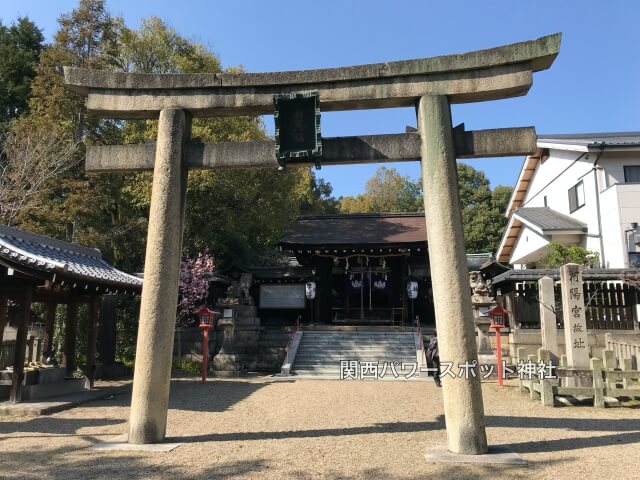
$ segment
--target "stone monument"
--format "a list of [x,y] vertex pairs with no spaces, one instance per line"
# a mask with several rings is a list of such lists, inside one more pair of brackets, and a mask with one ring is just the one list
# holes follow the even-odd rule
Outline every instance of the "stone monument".
[[[572,263],[561,266],[560,271],[562,298],[564,330],[567,365],[570,368],[590,369],[590,359],[585,312],[585,304],[582,274],[582,266]],[[576,377],[567,378],[569,386],[587,386],[591,384],[591,380],[587,378]]]

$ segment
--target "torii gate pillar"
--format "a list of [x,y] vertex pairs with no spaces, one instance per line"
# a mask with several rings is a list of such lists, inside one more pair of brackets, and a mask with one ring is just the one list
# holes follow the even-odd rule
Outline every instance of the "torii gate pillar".
[[167,418],[176,306],[177,302],[187,182],[187,170],[184,165],[185,147],[190,131],[190,118],[181,109],[164,109],[160,112],[157,140],[145,260],[144,283],[141,298],[139,332],[137,340],[133,390],[129,427],[129,443],[142,444],[161,442],[165,437]]
[[[467,272],[466,257],[457,179],[456,159],[449,102],[446,96],[423,96],[418,103],[418,123],[421,140],[422,174],[429,251],[438,253],[429,256],[432,278],[438,280],[433,282],[434,301],[440,360],[444,362],[452,362],[455,368],[478,360],[471,302]],[[480,377],[475,366],[476,377],[470,375],[467,379],[442,377],[445,418],[449,451],[462,454],[482,454],[488,452]]]

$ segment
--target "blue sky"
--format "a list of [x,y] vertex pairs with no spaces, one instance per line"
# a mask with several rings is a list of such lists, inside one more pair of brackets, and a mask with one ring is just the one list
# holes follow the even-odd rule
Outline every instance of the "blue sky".
[[[138,27],[141,18],[158,15],[180,33],[207,46],[219,56],[224,66],[242,65],[249,72],[322,68],[426,57],[493,47],[530,39],[557,32],[564,33],[560,54],[550,70],[535,74],[533,87],[526,97],[485,103],[453,106],[453,125],[464,122],[467,129],[509,127],[534,125],[539,133],[559,133],[640,130],[640,73],[638,20],[640,16],[640,2],[634,1],[491,1],[351,1],[347,0],[295,1],[234,0],[230,1],[106,0],[111,14],[123,16],[129,26]],[[407,108],[397,109],[323,113],[322,132],[324,136],[337,136],[403,132],[406,125],[416,126],[415,111]],[[48,40],[57,28],[56,18],[76,6],[76,0],[4,0],[0,5],[0,18],[5,25],[21,15],[27,15],[42,28]],[[332,183],[336,196],[360,193],[378,165],[324,167],[317,173]],[[486,172],[492,185],[515,183],[523,158],[471,160],[467,163]],[[414,178],[419,177],[419,164],[415,162],[389,165]],[[266,117],[267,127],[273,131],[272,118]]]

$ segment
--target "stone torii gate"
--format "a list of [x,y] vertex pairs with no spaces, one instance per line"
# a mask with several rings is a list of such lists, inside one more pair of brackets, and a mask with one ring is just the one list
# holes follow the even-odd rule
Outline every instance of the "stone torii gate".
[[[274,94],[319,91],[321,111],[331,111],[416,106],[419,132],[406,134],[324,138],[322,163],[330,165],[421,160],[431,270],[434,281],[434,299],[441,360],[458,365],[478,360],[466,267],[465,252],[457,183],[456,158],[525,155],[536,150],[536,135],[532,127],[465,132],[463,125],[452,129],[450,104],[494,100],[525,95],[531,86],[533,73],[549,68],[559,52],[560,33],[533,40],[469,53],[388,63],[305,71],[233,74],[143,74],[107,72],[65,67],[65,81],[72,90],[87,97],[87,109],[98,116],[122,119],[159,119],[157,143],[153,144],[87,147],[86,171],[97,172],[154,171],[140,317],[140,332],[154,332],[153,336],[138,334],[128,442],[139,444],[160,442],[165,438],[180,259],[186,196],[187,170],[193,168],[277,167],[274,141],[238,142],[208,144],[190,141],[191,118],[272,114]],[[481,454],[488,452],[480,378],[444,378],[443,389],[448,448],[452,453]]]

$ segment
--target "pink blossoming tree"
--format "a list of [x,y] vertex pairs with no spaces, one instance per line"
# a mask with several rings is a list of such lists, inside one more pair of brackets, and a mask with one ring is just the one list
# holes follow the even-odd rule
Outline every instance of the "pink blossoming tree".
[[193,313],[206,301],[209,289],[209,276],[214,271],[215,265],[214,260],[212,255],[205,251],[192,258],[188,257],[184,257],[181,262],[181,267],[179,283],[179,300],[177,308],[177,326],[188,326]]

